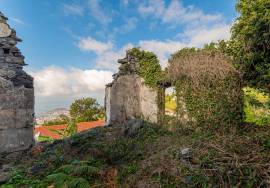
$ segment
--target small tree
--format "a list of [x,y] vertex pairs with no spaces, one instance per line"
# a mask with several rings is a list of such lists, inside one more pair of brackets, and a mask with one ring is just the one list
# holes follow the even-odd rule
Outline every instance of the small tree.
[[232,28],[232,37],[230,42],[231,54],[234,58],[234,62],[236,66],[240,69],[243,74],[244,79],[247,85],[266,88],[270,91],[270,0],[238,0],[236,8],[240,15],[237,19]]
[[77,124],[75,119],[73,118],[69,119],[69,120],[67,124],[67,126],[63,133],[64,138],[65,137],[69,137],[72,136],[77,133]]
[[78,122],[89,121],[93,121],[98,120],[103,113],[103,111],[99,104],[98,104],[96,99],[92,98],[84,98],[76,100],[75,100],[74,104],[73,102],[70,108],[70,116],[76,120]]

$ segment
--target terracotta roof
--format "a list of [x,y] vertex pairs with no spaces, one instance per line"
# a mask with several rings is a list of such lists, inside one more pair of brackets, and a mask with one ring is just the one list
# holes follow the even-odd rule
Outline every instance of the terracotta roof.
[[[49,137],[55,139],[61,139],[61,137],[58,133],[53,131],[54,130],[63,130],[65,129],[67,125],[65,123],[64,125],[60,125],[46,126],[35,127],[34,132],[35,134],[39,134],[39,136],[44,136]],[[87,122],[82,122],[77,124],[77,130],[78,132],[82,132],[90,129],[93,128],[101,126],[104,126],[105,122],[102,120],[97,120],[99,121]]]

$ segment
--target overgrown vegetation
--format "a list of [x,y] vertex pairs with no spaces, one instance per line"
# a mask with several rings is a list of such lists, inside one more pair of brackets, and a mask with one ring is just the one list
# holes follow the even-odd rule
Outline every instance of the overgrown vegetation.
[[[176,87],[178,97],[177,104],[181,98],[185,101],[188,114],[189,124],[195,124],[199,126],[182,126],[179,122],[175,122],[178,129],[172,132],[159,126],[146,123],[141,127],[133,129],[133,135],[126,135],[125,125],[114,125],[110,127],[97,128],[82,134],[77,134],[68,139],[58,141],[48,145],[41,145],[24,154],[20,161],[16,161],[10,180],[3,187],[132,187],[244,187],[270,187],[270,137],[269,120],[269,94],[264,92],[269,85],[269,30],[269,0],[239,0],[237,5],[240,16],[233,29],[232,41],[227,43],[222,41],[218,44],[211,44],[204,47],[204,49],[186,48],[174,53],[169,62],[168,74]],[[135,48],[131,50],[139,60],[138,72],[145,80],[147,84],[153,87],[164,77],[156,57],[153,53],[147,52]],[[234,69],[233,64],[243,73],[246,84],[265,88],[261,90],[248,87],[242,88],[241,75]],[[186,159],[181,152],[185,148],[190,148],[190,156]],[[242,123],[243,101],[243,94],[244,90],[244,102],[245,120],[251,124]],[[76,117],[81,108],[79,104],[76,111]],[[252,126],[254,123],[262,126]],[[228,58],[228,53],[233,59]]]
[[239,13],[239,16],[234,24],[232,28],[232,37],[229,43],[230,53],[234,59],[234,64],[240,69],[243,74],[244,80],[248,85],[253,86],[259,87],[270,90],[270,34],[269,30],[270,26],[270,0],[238,0],[236,7],[236,9]]
[[145,51],[138,48],[133,48],[129,50],[130,53],[137,58],[139,62],[137,67],[136,68],[137,73],[143,78],[146,84],[152,87],[156,87],[158,86],[158,82],[162,80],[164,78],[164,74],[161,68],[159,61],[157,57],[154,53]]
[[[13,187],[73,187],[182,187],[269,187],[270,169],[269,163],[270,157],[270,142],[269,138],[270,130],[264,127],[249,127],[231,130],[226,134],[209,130],[198,129],[195,131],[191,129],[181,129],[174,132],[170,132],[156,125],[145,124],[142,128],[137,130],[132,136],[125,135],[123,129],[123,125],[114,125],[113,127],[99,128],[94,129],[86,133],[74,136],[69,139],[58,141],[49,145],[39,146],[23,156],[14,168],[10,180],[0,188]],[[188,147],[192,149],[192,154],[190,159],[185,159],[181,157],[181,149]]]
[[242,87],[240,74],[236,71],[231,63],[229,58],[224,55],[220,50],[211,45],[204,48],[205,49],[186,48],[179,51],[172,55],[171,59],[169,61],[168,73],[171,80],[175,83],[178,97],[179,98],[183,97],[189,117],[187,123],[210,128],[235,126],[236,125],[240,125],[242,121]]

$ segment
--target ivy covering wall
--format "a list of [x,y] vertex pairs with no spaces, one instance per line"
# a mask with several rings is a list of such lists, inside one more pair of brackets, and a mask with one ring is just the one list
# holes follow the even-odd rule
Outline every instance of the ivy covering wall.
[[[185,123],[212,128],[223,126],[233,126],[241,124],[243,117],[242,118],[243,110],[243,101],[242,84],[240,74],[236,71],[228,58],[220,51],[212,46],[208,46],[204,49],[186,48],[181,50],[172,55],[169,61],[168,71],[168,75],[175,85],[176,87],[178,98],[182,98],[185,102],[189,120],[184,122]],[[178,111],[183,109],[178,106]],[[186,112],[178,112],[178,114],[182,114]]]
[[151,87],[156,88],[158,87],[158,82],[162,80],[164,76],[164,74],[161,68],[159,61],[157,57],[154,53],[142,50],[141,50],[138,48],[133,48],[129,50],[129,52],[130,54],[138,59],[138,66],[136,66],[136,70],[139,75],[145,80],[145,84],[146,84]]

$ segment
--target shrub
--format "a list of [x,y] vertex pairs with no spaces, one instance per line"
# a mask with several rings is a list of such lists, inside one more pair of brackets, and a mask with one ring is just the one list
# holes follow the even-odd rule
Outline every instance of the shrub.
[[[193,123],[199,126],[213,127],[229,125],[236,125],[241,123],[242,119],[242,94],[240,74],[236,71],[230,61],[220,50],[216,49],[212,44],[203,49],[186,48],[179,51],[172,55],[169,61],[168,74],[170,78],[176,85],[177,97],[179,99],[183,99],[186,105],[186,109],[188,113],[188,122]],[[180,104],[177,108],[179,115],[186,113],[178,110],[186,111]]]

